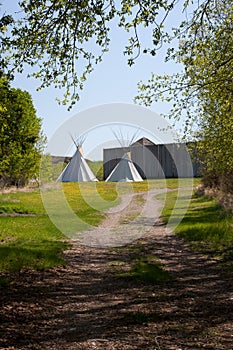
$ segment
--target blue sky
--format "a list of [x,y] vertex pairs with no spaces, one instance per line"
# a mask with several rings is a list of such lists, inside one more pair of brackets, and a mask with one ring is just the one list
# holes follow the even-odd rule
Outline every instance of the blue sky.
[[[123,54],[124,47],[127,43],[127,38],[121,29],[113,29],[111,33],[111,39],[110,52],[105,55],[102,63],[96,66],[94,71],[88,78],[84,85],[84,89],[80,94],[80,101],[78,101],[71,111],[67,111],[67,106],[58,105],[55,98],[60,95],[59,91],[52,87],[43,90],[38,92],[36,89],[39,85],[39,81],[27,78],[27,70],[22,74],[18,74],[13,82],[13,86],[28,91],[31,95],[38,115],[43,121],[43,130],[49,141],[54,133],[62,124],[66,122],[72,117],[92,107],[104,104],[117,103],[122,103],[131,104],[135,95],[137,95],[137,82],[141,80],[146,81],[150,76],[151,72],[158,74],[170,74],[178,70],[176,63],[164,63],[165,49],[162,49],[154,58],[148,55],[142,54],[134,66],[130,67],[127,64],[127,58]],[[1,12],[16,10],[17,0],[1,0],[2,5]],[[149,109],[159,114],[167,112],[169,107],[166,103],[156,103]],[[170,19],[170,27],[181,21],[181,13],[178,9]],[[84,152],[86,147],[89,153],[95,142],[95,139],[87,137],[84,147]],[[101,129],[99,137],[106,143],[109,139],[106,134],[106,130]],[[79,133],[75,130],[71,130],[75,137]],[[92,114],[89,118],[95,118]],[[110,136],[112,140],[112,132]]]

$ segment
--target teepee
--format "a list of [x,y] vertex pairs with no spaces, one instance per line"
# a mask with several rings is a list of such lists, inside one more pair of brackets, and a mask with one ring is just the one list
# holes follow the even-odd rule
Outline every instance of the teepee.
[[82,148],[83,140],[82,142],[80,138],[75,142],[73,138],[72,138],[74,143],[76,147],[76,151],[70,161],[64,169],[57,180],[57,181],[62,182],[81,182],[94,181],[98,181],[94,174],[93,174],[86,161],[84,158]]
[[130,152],[124,154],[120,161],[112,171],[105,181],[108,182],[136,182],[143,181],[143,180],[137,170],[131,159],[131,157]]

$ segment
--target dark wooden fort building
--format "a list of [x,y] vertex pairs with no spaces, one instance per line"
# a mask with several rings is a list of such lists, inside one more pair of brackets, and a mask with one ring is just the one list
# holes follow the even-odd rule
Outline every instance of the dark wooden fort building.
[[132,144],[128,147],[124,147],[105,149],[103,150],[104,170],[104,178],[105,180],[126,152],[130,152],[132,160],[142,178],[147,179],[167,178],[196,177],[200,175],[200,166],[198,162],[192,158],[192,151],[190,151],[185,143],[155,144],[146,138],[141,138],[141,139]]

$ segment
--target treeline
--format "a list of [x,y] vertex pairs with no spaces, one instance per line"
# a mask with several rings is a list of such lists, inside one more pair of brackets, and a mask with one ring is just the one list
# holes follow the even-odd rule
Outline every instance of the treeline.
[[[232,0],[210,0],[196,1],[188,0],[181,3],[172,1],[143,1],[135,0],[109,1],[105,0],[96,2],[68,0],[45,2],[26,0],[18,3],[20,10],[15,14],[4,14],[0,19],[0,69],[7,74],[22,73],[28,64],[31,68],[33,76],[41,81],[41,88],[53,85],[63,90],[64,98],[61,102],[69,105],[69,109],[78,101],[86,79],[93,70],[96,64],[102,61],[104,55],[110,47],[112,28],[116,25],[117,29],[121,28],[129,38],[123,51],[130,67],[136,63],[138,57],[143,54],[153,57],[163,45],[168,44],[163,60],[179,63],[180,71],[173,74],[158,76],[155,71],[147,81],[138,83],[138,95],[134,98],[138,103],[149,106],[155,102],[171,102],[170,116],[174,122],[183,120],[184,135],[192,141],[197,141],[199,146],[199,156],[203,161],[203,176],[205,185],[227,193],[233,193],[233,57],[232,15],[233,7]],[[1,159],[0,183],[11,183],[24,184],[33,173],[38,172],[38,166],[40,135],[40,120],[36,121],[37,131],[30,136],[25,135],[25,143],[21,149],[17,137],[11,130],[16,130],[15,110],[11,111],[11,104],[2,104],[0,112],[3,119],[2,134],[7,136],[1,145],[5,159]],[[177,9],[180,14],[180,23],[171,29],[170,15],[177,16]],[[29,177],[25,169],[28,165],[31,173]],[[12,94],[17,93],[10,89]],[[148,35],[144,35],[146,30]]]
[[43,147],[45,142],[45,138],[41,130],[41,119],[37,117],[35,108],[34,108],[31,96],[28,92],[17,89],[11,87],[9,81],[4,78],[0,78],[0,152],[0,187],[15,186],[20,187],[26,185],[30,179],[36,179],[39,175],[40,164]]

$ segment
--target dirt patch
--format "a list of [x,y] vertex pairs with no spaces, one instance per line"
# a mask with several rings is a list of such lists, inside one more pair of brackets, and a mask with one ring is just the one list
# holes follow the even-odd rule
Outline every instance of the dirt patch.
[[34,217],[43,216],[43,214],[39,214],[27,213],[0,213],[0,217]]
[[[194,251],[182,240],[177,237],[158,221],[158,217],[155,211],[149,215],[143,214],[143,222],[146,226],[146,216],[148,220],[147,229],[143,236],[122,247],[91,247],[76,241],[71,248],[64,253],[68,266],[42,272],[25,272],[18,274],[9,286],[1,290],[1,315],[0,349],[55,349],[60,350],[69,349],[142,350],[195,350],[199,349],[226,350],[233,350],[233,321],[232,317],[233,307],[232,278],[222,269],[220,263]],[[160,264],[171,274],[169,280],[156,284],[148,283],[120,276],[119,272],[139,257],[143,259],[149,256],[158,257]],[[120,218],[127,213],[123,209],[114,225],[118,225]],[[125,229],[125,236],[131,234]],[[107,235],[108,225],[104,227]]]
[[33,191],[38,188],[39,188],[38,184],[34,184],[36,185],[30,185],[22,187],[18,187],[14,186],[4,188],[0,188],[0,193],[5,194],[11,193],[24,192],[29,192]]

